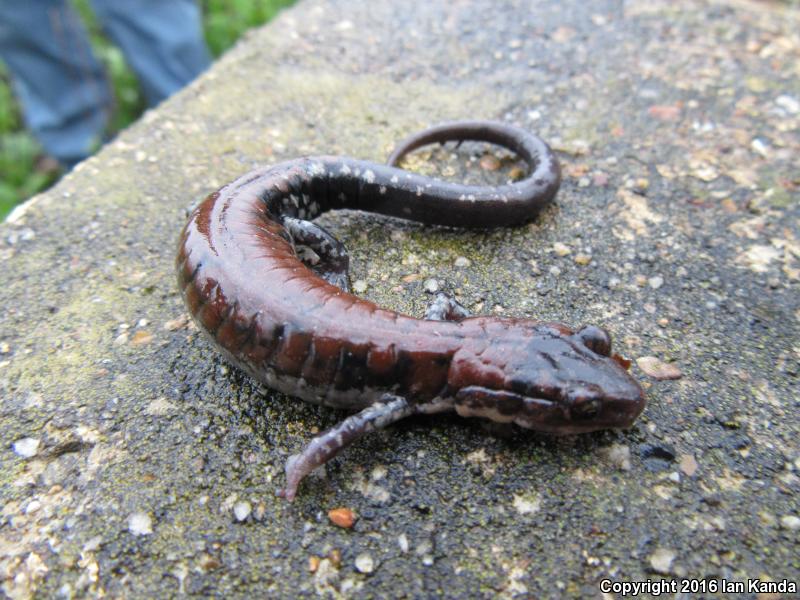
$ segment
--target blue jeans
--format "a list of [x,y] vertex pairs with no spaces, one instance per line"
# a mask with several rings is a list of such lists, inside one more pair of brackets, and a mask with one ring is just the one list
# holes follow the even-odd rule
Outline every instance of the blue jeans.
[[[113,97],[106,73],[92,52],[86,30],[66,0],[0,0],[0,57],[10,70],[15,91],[21,103],[26,123],[48,153],[69,168],[89,155],[102,141],[113,106]],[[127,62],[137,76],[148,104],[153,106],[185,85],[209,65],[209,55],[203,38],[201,14],[195,0],[90,0],[93,10],[104,31],[121,49]]]

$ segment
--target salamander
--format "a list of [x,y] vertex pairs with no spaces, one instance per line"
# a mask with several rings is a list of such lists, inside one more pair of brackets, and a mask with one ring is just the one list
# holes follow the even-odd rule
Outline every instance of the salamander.
[[[611,337],[605,329],[590,325],[575,329],[560,323],[491,316],[473,316],[451,296],[439,293],[422,319],[389,310],[349,293],[348,256],[343,244],[312,219],[329,210],[355,209],[432,224],[465,228],[516,226],[532,219],[555,196],[560,184],[560,168],[554,152],[539,137],[510,125],[489,121],[449,122],[413,135],[398,146],[386,165],[338,156],[305,157],[254,170],[208,196],[192,213],[181,234],[176,259],[179,289],[194,321],[229,361],[271,388],[309,402],[356,412],[314,438],[286,463],[286,486],[277,494],[292,501],[302,479],[362,435],[411,415],[453,411],[464,417],[481,417],[553,434],[570,434],[631,426],[646,405],[643,390],[611,351]],[[467,140],[493,143],[516,153],[529,166],[529,174],[520,180],[496,186],[475,186],[442,181],[396,167],[408,152],[428,144]]]

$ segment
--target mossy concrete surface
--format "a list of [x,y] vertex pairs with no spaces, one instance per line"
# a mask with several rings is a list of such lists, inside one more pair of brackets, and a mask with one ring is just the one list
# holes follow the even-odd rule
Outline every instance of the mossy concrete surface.
[[[601,597],[600,582],[648,580],[731,582],[795,580],[800,572],[798,405],[800,234],[800,13],[789,3],[709,0],[393,2],[389,0],[308,0],[245,39],[192,86],[154,111],[0,227],[0,434],[0,580],[9,597],[379,597]],[[429,228],[357,212],[325,215],[325,222],[350,247],[357,290],[383,305],[420,316],[434,288],[450,289],[475,312],[604,325],[648,392],[649,406],[633,429],[557,439],[519,430],[507,438],[487,431],[476,421],[450,417],[414,418],[362,440],[305,483],[293,505],[276,498],[286,457],[343,414],[274,394],[228,365],[187,320],[172,272],[175,245],[188,208],[217,187],[258,165],[316,152],[384,161],[395,140],[439,120],[477,117],[498,119],[537,131],[558,150],[565,178],[556,203],[531,225],[501,231],[471,232]],[[483,146],[414,154],[407,168],[433,169],[443,177],[495,181],[512,173],[512,160]],[[327,515],[339,506],[357,517],[351,529],[336,526]]]

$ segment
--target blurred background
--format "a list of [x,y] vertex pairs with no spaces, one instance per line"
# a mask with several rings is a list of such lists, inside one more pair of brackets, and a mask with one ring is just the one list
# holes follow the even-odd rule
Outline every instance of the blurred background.
[[[58,162],[47,156],[31,133],[26,129],[19,103],[13,92],[7,67],[0,60],[0,220],[4,219],[15,205],[52,185],[64,173]],[[114,93],[113,113],[110,120],[107,133],[109,137],[138,119],[146,107],[145,99],[136,77],[126,62],[121,50],[105,37],[97,20],[90,7],[89,0],[71,0],[72,4],[87,28],[94,53],[106,71]],[[198,0],[202,13],[205,39],[212,57],[217,57],[232,45],[245,30],[262,24],[274,17],[280,9],[293,4],[294,0]]]

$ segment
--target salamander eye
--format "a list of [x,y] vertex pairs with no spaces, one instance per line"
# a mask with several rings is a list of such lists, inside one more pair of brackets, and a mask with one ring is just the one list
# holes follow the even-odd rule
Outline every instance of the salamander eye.
[[568,408],[569,414],[572,419],[589,419],[599,414],[602,404],[602,397],[592,389],[581,387],[569,389],[566,395],[566,401]]
[[610,335],[606,330],[596,326],[590,325],[580,329],[576,334],[579,340],[588,348],[599,355],[608,357],[611,353],[611,339]]

